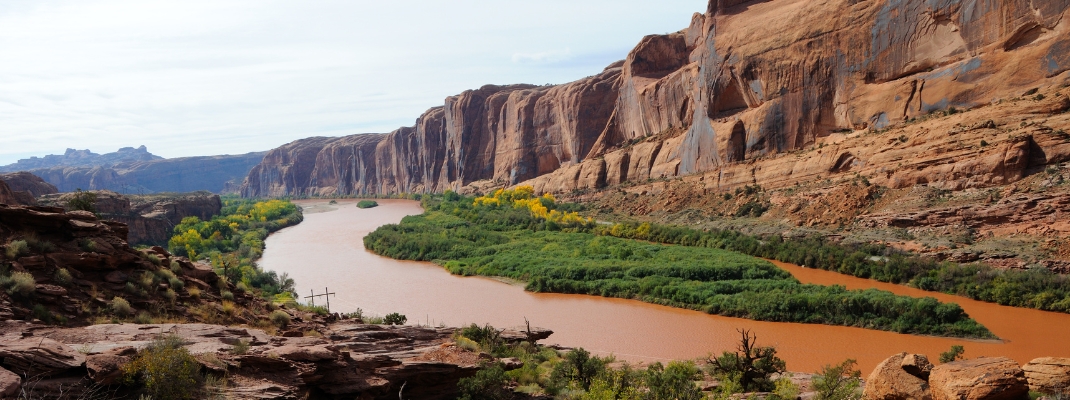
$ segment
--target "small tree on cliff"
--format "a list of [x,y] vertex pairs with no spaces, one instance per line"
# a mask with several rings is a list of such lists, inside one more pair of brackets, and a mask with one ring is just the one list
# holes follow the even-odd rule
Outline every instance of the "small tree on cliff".
[[79,187],[68,201],[67,206],[71,211],[78,210],[87,211],[92,213],[96,213],[95,206],[97,199],[96,193],[81,190]]
[[775,383],[769,378],[772,374],[786,372],[786,363],[776,356],[776,348],[770,347],[756,346],[756,336],[746,329],[738,331],[742,336],[736,352],[723,352],[720,357],[708,359],[708,364],[713,374],[723,379],[730,379],[737,380],[744,392],[769,392],[775,388]]

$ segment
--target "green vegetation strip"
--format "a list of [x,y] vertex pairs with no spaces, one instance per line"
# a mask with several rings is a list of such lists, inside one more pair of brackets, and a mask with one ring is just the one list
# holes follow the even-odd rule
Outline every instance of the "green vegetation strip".
[[378,202],[371,200],[362,200],[357,203],[357,207],[360,208],[364,209],[371,208],[378,206]]
[[223,207],[220,214],[207,221],[203,221],[196,217],[185,217],[174,230],[175,234],[169,241],[169,251],[180,256],[186,256],[193,260],[205,260],[211,262],[217,273],[244,290],[254,289],[265,297],[276,297],[276,301],[293,302],[294,281],[285,275],[279,276],[273,271],[264,271],[253,263],[263,254],[265,240],[270,233],[300,223],[303,219],[303,214],[297,206],[287,200],[263,200],[243,199],[229,196],[223,198]]
[[[425,214],[406,217],[400,224],[382,226],[365,238],[365,247],[379,254],[399,259],[439,262],[453,274],[507,277],[527,282],[527,291],[571,293],[627,298],[755,320],[843,325],[908,333],[987,338],[994,337],[986,328],[969,318],[957,304],[941,303],[932,298],[916,299],[877,290],[847,290],[840,286],[805,285],[769,262],[711,246],[691,245],[675,246],[597,235],[610,228],[569,216],[570,205],[557,205],[552,198],[539,198],[534,203],[527,194],[496,193],[501,201],[476,200],[454,194],[424,199]],[[548,219],[536,217],[538,213],[560,216]],[[551,211],[541,211],[540,205]]]

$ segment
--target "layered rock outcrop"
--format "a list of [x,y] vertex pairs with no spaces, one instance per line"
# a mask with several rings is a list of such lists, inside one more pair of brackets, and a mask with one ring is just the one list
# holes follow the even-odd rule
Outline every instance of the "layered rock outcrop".
[[[180,223],[183,218],[194,216],[206,221],[221,212],[222,202],[219,196],[208,192],[198,192],[178,194],[152,195],[122,195],[109,190],[90,191],[96,195],[94,210],[101,218],[126,224],[128,228],[128,242],[135,245],[154,245],[165,246],[172,235],[174,227]],[[45,196],[40,199],[43,205],[65,208],[73,194],[65,193]]]
[[928,379],[933,366],[924,355],[901,353],[889,358],[879,364],[867,378],[863,398],[871,400],[932,400],[929,387]]
[[1004,357],[982,358],[958,361],[937,366],[932,370],[929,382],[931,386],[933,400],[1014,400],[1028,398],[1028,388],[1024,373],[1017,363],[1010,359]]
[[1030,390],[1045,393],[1053,393],[1070,391],[1070,358],[1060,357],[1042,357],[1033,360],[1022,367],[1029,385]]
[[[456,397],[458,380],[475,374],[484,362],[493,361],[492,357],[459,348],[450,341],[455,328],[368,325],[356,320],[345,319],[318,323],[313,327],[321,336],[275,336],[258,329],[205,324],[106,324],[75,328],[60,328],[13,321],[0,321],[0,397],[19,389],[22,376],[32,377],[35,386],[29,389],[40,397],[56,396],[63,391],[83,393],[104,388],[115,395],[127,395],[131,388],[116,385],[116,379],[123,376],[122,367],[136,357],[137,351],[164,335],[173,335],[182,339],[183,347],[193,354],[202,373],[224,380],[228,384],[215,389],[220,397],[240,399],[354,398],[369,399],[407,398],[422,399],[448,399]],[[231,351],[239,343],[249,344],[248,349],[241,354]],[[196,394],[197,388],[187,388]]]
[[[1062,114],[1070,103],[1059,87],[1070,68],[1070,45],[1064,16],[1070,4],[1054,0],[924,2],[920,0],[731,2],[712,0],[705,13],[693,15],[691,26],[677,33],[645,37],[624,59],[597,75],[559,86],[487,86],[448,98],[443,106],[426,111],[414,125],[383,135],[303,139],[273,151],[249,175],[242,187],[243,196],[316,195],[347,195],[489,188],[527,182],[542,191],[562,192],[691,175],[704,175],[714,190],[730,190],[743,185],[782,186],[842,174],[864,173],[893,188],[928,183],[954,188],[986,187],[1014,182],[1040,166],[1068,159],[1070,147],[1057,133],[1070,126]],[[1026,111],[1029,126],[1016,126],[1020,120],[975,121],[937,133],[911,128],[894,137],[865,137],[930,114],[978,108],[1017,98],[1034,87],[1043,91],[1004,109],[1006,115]],[[832,144],[836,147],[799,157],[792,154],[817,144]],[[964,145],[965,136],[978,143],[983,134],[991,145]]]

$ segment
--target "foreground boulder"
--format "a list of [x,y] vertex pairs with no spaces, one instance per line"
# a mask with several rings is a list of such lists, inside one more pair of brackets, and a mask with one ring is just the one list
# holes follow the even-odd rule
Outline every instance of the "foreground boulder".
[[1033,360],[1022,367],[1030,390],[1046,393],[1053,393],[1070,389],[1070,358],[1046,357],[1042,357]]
[[881,400],[905,400],[909,399],[928,400],[932,398],[927,380],[933,366],[924,355],[904,353],[904,352],[892,356],[880,363],[868,377],[864,392],[864,399]]
[[1026,398],[1029,390],[1024,372],[1015,361],[1005,357],[984,357],[975,359],[958,361],[940,365],[932,369],[929,381],[933,400],[1009,400]]
[[0,368],[0,398],[14,397],[18,392],[21,385],[21,378],[17,375],[1,367]]

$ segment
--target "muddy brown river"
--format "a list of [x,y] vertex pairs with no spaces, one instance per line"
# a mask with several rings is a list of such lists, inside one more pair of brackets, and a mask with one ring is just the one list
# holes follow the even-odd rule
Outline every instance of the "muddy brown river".
[[1023,363],[1040,356],[1070,357],[1070,341],[1063,337],[1070,329],[1070,315],[1002,306],[776,262],[804,282],[828,285],[837,284],[852,288],[876,288],[914,297],[932,296],[942,301],[959,303],[965,311],[1000,337],[1001,341],[977,341],[901,334],[857,328],[811,324],[764,322],[718,316],[635,301],[579,295],[525,293],[523,287],[487,278],[454,276],[432,263],[398,261],[373,254],[364,249],[362,237],[383,224],[399,222],[404,216],[422,213],[418,202],[402,200],[378,200],[380,207],[357,209],[355,200],[339,200],[337,205],[328,205],[327,200],[304,200],[295,202],[305,208],[305,221],[269,236],[260,266],[295,278],[300,296],[323,292],[325,288],[337,294],[329,299],[332,311],[349,312],[360,308],[367,314],[384,315],[395,311],[408,316],[408,323],[456,326],[488,323],[498,327],[522,326],[526,317],[533,325],[552,329],[556,333],[544,342],[583,348],[629,361],[646,362],[694,358],[733,349],[739,338],[738,329],[752,329],[761,345],[775,345],[791,371],[816,371],[822,366],[854,357],[866,375],[884,358],[901,351],[926,354],[935,363],[939,354],[955,344],[963,345],[969,358],[981,356],[1007,356]]

